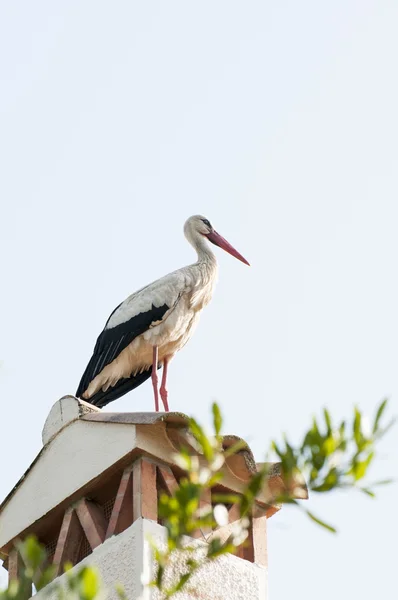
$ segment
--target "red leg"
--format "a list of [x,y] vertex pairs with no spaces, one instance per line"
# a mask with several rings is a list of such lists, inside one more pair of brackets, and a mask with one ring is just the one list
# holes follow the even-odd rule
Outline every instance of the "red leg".
[[160,390],[160,395],[166,412],[169,412],[168,399],[168,392],[166,386],[167,378],[168,366],[170,358],[169,357],[165,357],[163,364],[163,372],[161,385]]
[[158,347],[154,345],[153,350],[153,356],[152,375],[151,375],[154,394],[155,406],[155,411],[159,413],[159,403],[158,380],[157,370],[158,366]]

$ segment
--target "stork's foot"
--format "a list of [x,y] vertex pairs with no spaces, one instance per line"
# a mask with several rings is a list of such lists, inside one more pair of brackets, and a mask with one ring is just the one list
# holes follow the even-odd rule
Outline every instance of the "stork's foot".
[[164,406],[165,412],[169,412],[168,399],[168,392],[166,388],[162,386],[161,385],[160,391],[160,395]]
[[167,385],[167,381],[168,365],[170,360],[170,356],[166,356],[164,359],[163,364],[163,373],[161,385],[160,390],[160,395],[166,412],[169,412],[168,399],[168,392],[166,387]]

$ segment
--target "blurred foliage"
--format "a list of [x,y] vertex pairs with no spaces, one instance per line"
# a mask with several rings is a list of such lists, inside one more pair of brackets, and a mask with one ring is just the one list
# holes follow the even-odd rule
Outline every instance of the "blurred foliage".
[[[167,531],[167,541],[163,548],[151,543],[157,567],[154,580],[145,583],[158,589],[161,597],[166,600],[195,584],[192,577],[204,565],[227,553],[237,553],[248,537],[252,511],[260,491],[270,494],[267,484],[270,462],[264,463],[258,472],[252,476],[242,494],[215,493],[214,488],[223,481],[222,467],[229,456],[243,451],[247,446],[242,440],[224,450],[221,432],[223,420],[218,404],[212,404],[213,431],[210,436],[194,418],[189,419],[189,428],[197,446],[197,455],[184,448],[173,457],[183,474],[173,495],[161,494],[159,501],[159,515]],[[295,446],[284,435],[281,443],[272,441],[266,458],[277,456],[285,486],[276,496],[269,496],[269,503],[287,503],[300,508],[316,523],[332,532],[337,531],[307,509],[297,500],[305,489],[304,478],[309,492],[328,494],[339,489],[348,490],[357,489],[374,499],[376,486],[391,482],[389,480],[363,483],[376,456],[376,445],[392,425],[392,420],[385,426],[380,425],[388,402],[384,400],[377,410],[372,424],[355,408],[351,422],[334,423],[328,410],[324,409],[321,422],[314,418],[301,443]],[[84,566],[71,570],[71,565],[67,565],[64,585],[54,580],[55,567],[48,564],[45,548],[33,537],[17,544],[23,566],[18,580],[11,582],[7,590],[0,592],[0,600],[26,600],[33,584],[38,591],[47,586],[59,600],[99,600],[104,595],[96,568]],[[192,543],[192,536],[197,532],[205,533],[228,525],[228,506],[236,504],[240,518],[230,525],[228,539],[221,539],[210,533],[206,544]],[[184,572],[175,580],[173,565],[176,559],[183,560]],[[202,502],[213,489],[212,500],[218,503],[213,507]],[[123,590],[119,585],[116,589],[121,600],[127,600]]]
[[[212,499],[218,503],[215,507],[202,510],[200,502],[207,493],[222,482],[223,474],[220,470],[227,457],[243,450],[247,446],[242,440],[224,451],[221,434],[223,417],[217,404],[213,404],[213,434],[209,436],[195,419],[190,419],[190,430],[196,440],[200,457],[183,450],[173,458],[186,474],[181,478],[179,487],[172,496],[161,495],[159,503],[159,516],[163,519],[168,535],[166,548],[153,547],[158,567],[156,577],[150,584],[160,590],[163,598],[168,599],[187,586],[195,572],[205,564],[226,553],[236,553],[248,538],[251,514],[259,491],[267,491],[267,481],[272,463],[266,462],[251,478],[242,494],[229,494],[212,493]],[[267,461],[275,455],[279,461],[285,488],[269,499],[270,503],[278,504],[283,503],[294,505],[304,511],[312,521],[332,532],[336,532],[335,528],[313,514],[297,498],[302,497],[306,486],[309,492],[328,494],[339,489],[351,490],[356,489],[374,498],[376,487],[391,481],[363,482],[375,457],[376,445],[393,424],[393,419],[383,428],[381,422],[387,406],[387,399],[378,406],[372,425],[355,407],[351,423],[341,422],[335,425],[328,410],[324,408],[322,425],[314,418],[300,445],[294,446],[284,434],[281,444],[273,440],[266,456]],[[186,542],[195,531],[208,531],[228,524],[228,512],[225,505],[238,504],[240,520],[233,522],[229,536],[224,542],[212,535],[209,542],[198,552],[198,546]],[[184,553],[186,560],[185,571],[176,582],[169,583],[168,569],[172,571],[173,560],[176,553]]]
[[11,581],[7,589],[0,593],[0,600],[25,600],[30,597],[33,584],[35,590],[39,591],[50,584],[49,591],[53,591],[58,600],[99,600],[100,582],[97,570],[93,567],[82,566],[76,570],[71,570],[71,565],[66,565],[65,586],[61,585],[57,582],[52,583],[56,573],[56,565],[49,565],[45,549],[34,536],[29,536],[22,542],[17,542],[17,549],[20,555],[22,567],[18,579]]
[[[355,406],[351,424],[344,421],[334,424],[329,412],[325,407],[321,423],[314,416],[311,428],[304,436],[301,444],[294,448],[285,435],[281,444],[272,441],[271,448],[280,461],[286,484],[286,492],[279,497],[277,501],[298,504],[294,498],[295,481],[300,475],[305,478],[309,490],[318,494],[338,490],[358,490],[374,499],[376,487],[393,482],[390,480],[363,483],[375,457],[376,445],[394,423],[393,419],[385,426],[381,427],[381,420],[387,406],[387,400],[383,400],[377,410],[372,424]],[[314,521],[332,532],[337,531],[334,527],[324,522],[302,506],[299,507]]]

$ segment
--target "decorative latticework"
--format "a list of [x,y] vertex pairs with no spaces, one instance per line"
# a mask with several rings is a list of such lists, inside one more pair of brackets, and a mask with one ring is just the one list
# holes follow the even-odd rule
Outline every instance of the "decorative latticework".
[[78,555],[76,562],[77,563],[81,562],[81,561],[92,553],[92,549],[90,544],[86,536],[84,534],[81,538]]
[[[60,574],[66,561],[76,565],[92,553],[95,548],[114,535],[118,535],[139,518],[151,519],[162,524],[157,515],[157,507],[160,494],[165,493],[172,495],[178,487],[178,477],[169,466],[158,463],[141,456],[117,475],[113,474],[111,483],[107,480],[100,488],[91,490],[90,495],[82,498],[67,508],[57,536],[45,545],[49,561],[57,566]],[[258,513],[252,520],[248,547],[238,555],[242,558],[260,564],[266,564],[266,552],[264,544],[266,537],[266,511],[258,508]],[[215,535],[225,539],[229,536],[231,524],[240,518],[235,505],[228,505],[229,517],[229,525],[215,531],[197,531],[194,537],[210,540]],[[201,501],[202,508],[213,505],[210,492]],[[10,554],[11,562],[14,555]],[[260,540],[264,541],[262,546]]]
[[51,564],[53,561],[54,556],[57,544],[58,538],[55,538],[50,542],[45,545],[45,549],[48,559],[48,560]]
[[103,503],[102,507],[106,521],[109,523],[116,497],[117,496],[115,496]]

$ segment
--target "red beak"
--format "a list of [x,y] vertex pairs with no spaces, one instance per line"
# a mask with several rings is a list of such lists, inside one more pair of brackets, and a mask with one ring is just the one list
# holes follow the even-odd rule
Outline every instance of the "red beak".
[[215,230],[206,236],[209,240],[209,241],[218,246],[224,250],[228,253],[244,263],[250,267],[250,264],[237,250],[233,248],[231,244],[219,234]]

